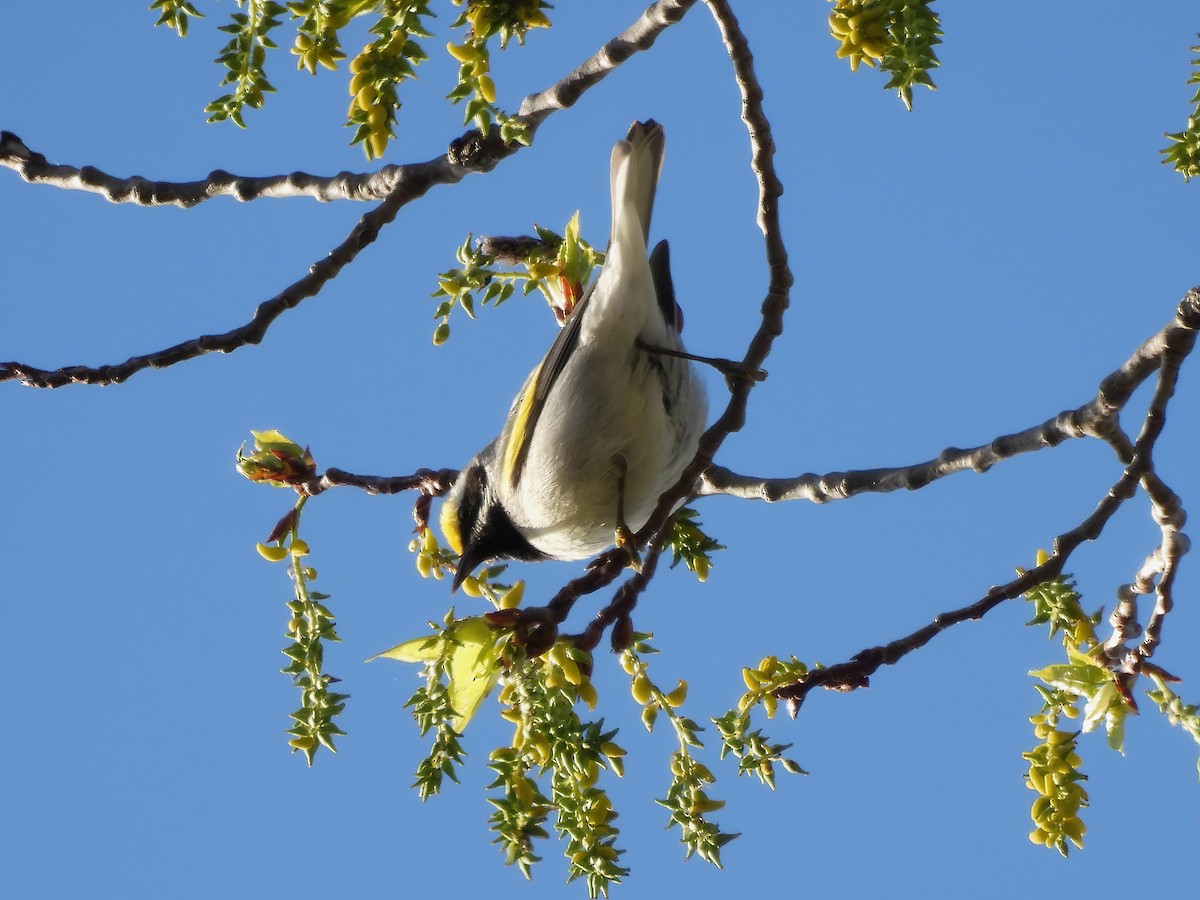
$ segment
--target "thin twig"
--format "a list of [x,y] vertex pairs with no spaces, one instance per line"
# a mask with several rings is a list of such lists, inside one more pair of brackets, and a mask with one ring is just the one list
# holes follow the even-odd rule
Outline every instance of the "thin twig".
[[0,381],[19,380],[27,386],[39,388],[56,388],[71,384],[107,385],[118,384],[146,368],[160,369],[213,352],[228,353],[246,346],[260,343],[271,325],[282,313],[299,305],[303,300],[314,296],[367,246],[376,240],[381,229],[392,221],[404,205],[422,195],[437,183],[445,183],[433,173],[439,170],[455,180],[461,179],[463,173],[451,173],[445,160],[436,160],[419,167],[406,167],[405,175],[384,202],[361,218],[345,239],[326,256],[311,266],[308,273],[273,297],[259,304],[249,322],[223,333],[203,335],[162,350],[131,357],[122,363],[92,367],[79,365],[45,369],[18,362],[0,362]]
[[434,470],[423,468],[410,475],[390,476],[359,475],[336,468],[330,468],[320,475],[316,475],[296,488],[309,496],[314,496],[334,487],[357,487],[372,495],[400,493],[411,490],[419,490],[431,496],[438,496],[449,490],[457,474],[453,469]]
[[598,645],[605,631],[617,621],[630,618],[640,596],[646,589],[656,570],[658,561],[661,555],[661,544],[651,544],[643,556],[641,569],[637,572],[620,587],[610,602],[599,611],[581,634],[569,636],[577,646],[590,652]]
[[[1113,632],[1105,642],[1105,655],[1114,660],[1130,654],[1129,643],[1141,635],[1144,639],[1136,651],[1142,663],[1129,659],[1129,666],[1141,665],[1152,656],[1160,640],[1163,620],[1174,604],[1172,587],[1180,560],[1190,547],[1190,540],[1182,530],[1187,517],[1179,497],[1152,469],[1143,476],[1140,486],[1151,502],[1151,516],[1160,528],[1160,542],[1144,561],[1131,583],[1120,586],[1117,591],[1117,603],[1109,619]],[[1117,429],[1106,439],[1123,463],[1128,463],[1133,457],[1133,443],[1122,429]],[[1138,598],[1152,592],[1156,594],[1156,602],[1145,630],[1138,623]]]
[[[749,132],[752,153],[751,164],[759,190],[757,223],[763,234],[769,277],[767,293],[761,305],[761,320],[742,361],[743,372],[758,372],[766,361],[776,337],[782,334],[784,315],[790,304],[790,290],[794,282],[780,226],[779,200],[784,188],[774,169],[774,143],[769,122],[762,107],[763,93],[754,70],[753,58],[747,41],[726,0],[705,0],[716,21],[732,63],[742,99],[742,118]],[[754,378],[729,379],[731,397],[723,413],[701,437],[697,455],[674,487],[663,495],[654,513],[637,536],[642,539],[667,527],[677,503],[694,494],[701,478],[726,438],[743,427],[750,390],[759,382]]]

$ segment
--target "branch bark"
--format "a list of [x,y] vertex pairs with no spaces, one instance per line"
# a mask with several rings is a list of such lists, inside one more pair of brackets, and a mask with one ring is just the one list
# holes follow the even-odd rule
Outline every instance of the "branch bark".
[[[845,662],[811,671],[804,679],[775,693],[788,702],[793,717],[811,690],[819,686],[844,692],[869,685],[869,677],[883,665],[892,665],[954,625],[981,618],[1003,602],[1020,596],[1034,586],[1060,576],[1070,555],[1084,542],[1097,539],[1118,508],[1135,493],[1138,486],[1153,477],[1152,489],[1158,491],[1161,484],[1153,474],[1153,450],[1166,422],[1166,409],[1173,394],[1182,363],[1194,347],[1200,323],[1200,288],[1193,288],[1179,305],[1175,321],[1144,344],[1118,372],[1103,381],[1098,401],[1107,396],[1118,397],[1129,387],[1120,403],[1124,403],[1132,389],[1124,380],[1124,373],[1142,370],[1152,356],[1157,357],[1158,381],[1124,471],[1093,510],[1078,526],[1056,537],[1053,550],[1046,562],[999,587],[994,587],[973,604],[941,614],[923,628],[886,645],[864,649]],[[1134,635],[1123,622],[1131,613],[1126,608],[1114,623],[1114,632],[1127,629],[1115,645],[1109,648],[1111,665],[1116,671],[1135,672],[1153,649],[1153,643],[1122,653],[1124,641]],[[1157,553],[1163,558],[1172,557],[1172,572],[1189,543],[1176,527],[1164,540]],[[1165,602],[1160,588],[1159,601],[1152,616],[1156,634],[1170,606],[1169,584]],[[1184,518],[1181,507],[1168,517],[1180,526]],[[1142,354],[1147,347],[1154,348],[1151,355]]]
[[[1087,403],[1017,433],[999,436],[990,442],[970,449],[946,448],[937,458],[906,466],[772,478],[739,474],[716,465],[704,472],[698,494],[702,496],[721,494],[768,501],[807,500],[817,503],[846,499],[861,493],[884,493],[902,489],[913,490],[960,471],[986,472],[997,463],[1014,456],[1053,447],[1068,439],[1089,436],[1112,442],[1119,431],[1116,419],[1136,389],[1159,368],[1166,353],[1189,353],[1196,326],[1190,313],[1200,301],[1200,288],[1193,288],[1185,297],[1174,320],[1141,344],[1120,367],[1101,381],[1095,397]],[[1172,505],[1168,495],[1159,490],[1151,472],[1149,486],[1165,507]]]
[[[423,195],[435,185],[456,183],[471,172],[486,172],[521,147],[502,143],[494,130],[487,139],[472,131],[452,142],[446,155],[424,163],[385,167],[378,173],[321,178],[300,173],[264,179],[245,179],[222,172],[212,173],[209,181],[184,183],[150,182],[139,177],[121,180],[91,167],[78,168],[51,165],[45,157],[30,150],[12,132],[0,132],[0,164],[18,171],[26,180],[100,193],[113,201],[189,206],[225,192],[244,200],[268,196],[310,196],[324,201],[349,192],[349,199],[374,199],[384,195],[383,203],[364,216],[343,242],[310,267],[309,273],[257,307],[250,322],[223,333],[203,335],[161,350],[134,356],[121,363],[92,367],[80,365],[46,369],[15,361],[0,363],[0,382],[18,380],[29,387],[56,388],[70,384],[117,385],[145,368],[163,368],[213,352],[227,353],[261,341],[272,323],[284,312],[315,295],[367,246],[404,206]],[[663,30],[678,21],[697,0],[658,0],[636,22],[551,88],[527,98],[521,109],[532,133],[556,109],[566,108],[630,56],[651,46]]]
[[0,382],[18,380],[28,387],[56,388],[71,384],[105,385],[119,384],[138,372],[148,368],[160,369],[213,352],[229,353],[246,346],[260,343],[273,322],[286,311],[315,295],[367,246],[375,241],[383,227],[392,222],[403,206],[425,193],[436,184],[460,180],[465,173],[451,168],[447,161],[440,159],[422,165],[405,167],[403,176],[382,204],[362,217],[345,239],[325,256],[311,266],[308,273],[271,298],[259,304],[249,322],[223,333],[203,335],[161,350],[131,357],[123,362],[95,367],[79,365],[45,369],[14,361],[0,363]]
[[[132,203],[144,206],[174,206],[190,208],[212,198],[226,196],[243,202],[251,200],[306,197],[323,202],[338,200],[379,201],[388,197],[413,165],[389,165],[373,172],[345,172],[324,176],[300,172],[260,177],[243,176],[216,169],[203,179],[180,182],[149,179],[138,175],[126,177],[115,176],[90,165],[79,166],[51,163],[44,154],[30,149],[16,134],[6,131],[0,132],[0,165],[18,173],[26,182],[95,193],[114,203]],[[697,0],[660,0],[649,7],[630,27],[613,39],[556,84],[525,99],[519,114],[533,131],[554,111],[572,106],[587,91],[634,54],[649,49],[662,31],[679,21]]]
[[227,196],[243,202],[260,199],[306,197],[324,202],[335,200],[377,201],[386,197],[402,177],[404,166],[388,165],[375,172],[358,173],[342,172],[332,176],[320,176],[302,172],[262,177],[239,176],[217,169],[203,179],[183,182],[152,180],[140,176],[118,177],[89,165],[81,167],[52,163],[42,153],[31,150],[16,134],[4,130],[0,135],[0,165],[18,173],[25,182],[99,194],[112,203],[132,203],[143,206],[173,206],[189,208],[216,197]]

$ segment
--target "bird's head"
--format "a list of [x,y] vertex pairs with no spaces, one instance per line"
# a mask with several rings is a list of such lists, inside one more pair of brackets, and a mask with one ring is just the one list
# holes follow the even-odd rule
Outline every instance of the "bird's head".
[[452,592],[481,564],[498,559],[514,559],[530,561],[545,559],[545,554],[535,548],[516,525],[495,491],[488,462],[493,456],[490,447],[460,472],[442,505],[439,516],[441,530],[450,547],[460,556],[452,586]]

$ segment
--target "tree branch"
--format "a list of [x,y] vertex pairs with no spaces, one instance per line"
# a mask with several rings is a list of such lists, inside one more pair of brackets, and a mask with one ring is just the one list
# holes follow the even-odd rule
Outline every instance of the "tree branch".
[[749,132],[752,153],[751,164],[759,190],[757,223],[763,234],[769,277],[767,293],[761,305],[761,321],[741,362],[745,377],[727,379],[731,395],[725,411],[701,437],[697,455],[675,486],[663,495],[655,512],[639,534],[639,541],[666,528],[678,503],[694,495],[701,478],[711,466],[715,455],[726,438],[743,427],[750,390],[760,381],[751,374],[761,370],[777,337],[783,333],[783,317],[790,304],[790,290],[794,281],[780,227],[779,200],[784,188],[774,169],[774,143],[769,122],[762,107],[763,93],[754,70],[753,59],[746,39],[726,0],[705,0],[716,21],[734,69],[742,100],[742,118]]
[[[205,179],[181,182],[151,180],[138,175],[122,178],[88,165],[80,167],[52,163],[41,153],[30,149],[16,134],[4,130],[0,134],[0,165],[18,173],[25,182],[100,194],[112,203],[132,203],[144,206],[176,206],[188,208],[215,197],[228,196],[243,202],[260,199],[306,197],[323,202],[336,200],[379,201],[389,196],[409,166],[388,165],[374,172],[357,173],[343,172],[327,177],[302,172],[262,177],[238,176],[222,170],[212,171]],[[519,113],[533,131],[555,110],[570,107],[590,88],[635,53],[649,49],[663,30],[680,20],[697,0],[661,0],[649,7],[637,21],[552,87],[526,98]]]
[[697,0],[661,0],[653,4],[626,30],[606,43],[593,55],[553,86],[538,93],[527,96],[520,107],[519,115],[533,130],[555,110],[570,108],[588,90],[635,53],[648,50],[665,29],[681,20]]
[[[1156,603],[1145,628],[1143,640],[1138,650],[1140,664],[1152,656],[1161,639],[1161,630],[1166,616],[1173,607],[1173,586],[1181,558],[1190,548],[1190,539],[1181,530],[1187,518],[1179,497],[1159,479],[1156,473],[1151,470],[1143,478],[1141,484],[1152,505],[1151,515],[1160,527],[1161,543],[1147,561],[1137,580],[1142,582],[1142,573],[1157,569],[1158,579],[1155,587]],[[1169,345],[1164,351],[1164,367],[1173,366],[1177,372],[1192,349],[1200,326],[1200,289],[1194,288],[1180,303],[1177,313],[1177,320],[1191,329],[1190,340]],[[1165,399],[1160,414],[1165,417]]]
[[402,166],[390,165],[371,173],[342,172],[332,176],[317,176],[302,172],[264,177],[237,176],[222,170],[214,170],[203,180],[180,182],[150,180],[137,175],[124,178],[108,174],[92,166],[77,167],[50,163],[44,155],[31,149],[15,134],[4,130],[0,135],[0,165],[17,172],[25,182],[96,193],[113,203],[132,203],[144,206],[174,206],[189,208],[214,197],[229,196],[241,201],[274,198],[308,197],[323,202],[334,200],[378,201],[387,196],[401,177]]
[[[129,358],[124,363],[95,367],[77,366],[43,369],[19,362],[0,363],[0,382],[18,380],[30,387],[55,388],[70,384],[110,385],[120,383],[144,368],[162,368],[212,352],[227,353],[262,340],[275,318],[317,293],[394,219],[401,208],[436,185],[457,183],[468,173],[488,171],[521,147],[502,143],[495,129],[487,139],[472,131],[452,143],[446,156],[423,163],[387,167],[371,176],[338,175],[328,180],[299,174],[271,179],[241,179],[219,172],[218,183],[243,200],[261,196],[297,196],[290,192],[306,184],[310,189],[304,195],[330,200],[339,190],[355,184],[364,193],[381,190],[389,183],[383,203],[362,218],[348,237],[325,257],[311,266],[308,274],[256,308],[252,321],[222,334],[204,335],[162,350]],[[662,30],[677,21],[697,0],[658,0],[629,28],[552,87],[525,100],[531,135],[552,111],[569,105],[633,53],[649,48]],[[81,170],[50,166],[42,155],[33,153],[10,131],[0,133],[0,163],[19,171],[28,181],[39,180],[62,187],[94,190],[117,202],[151,202],[154,196],[185,207],[208,197],[207,183],[176,184],[135,179],[116,179],[88,166]],[[41,170],[46,178],[26,177]]]
[[632,635],[632,613],[640,596],[645,590],[655,573],[662,549],[661,541],[651,544],[643,558],[641,569],[622,585],[608,605],[600,610],[580,635],[570,636],[577,646],[590,652],[598,645],[606,629],[615,623],[627,622],[627,627],[615,629],[612,648],[615,653],[626,648],[627,644],[618,646],[624,642],[617,636],[620,632]]
[[[1195,330],[1187,311],[1200,302],[1200,288],[1193,288],[1185,297],[1174,320],[1140,345],[1120,367],[1101,381],[1095,398],[1074,410],[1069,410],[1018,433],[1000,436],[987,444],[968,449],[946,448],[937,458],[909,466],[826,473],[822,475],[808,473],[792,478],[770,478],[742,475],[716,465],[704,472],[698,495],[723,494],[766,501],[807,500],[817,503],[846,499],[861,493],[884,493],[902,489],[914,490],[954,473],[967,470],[982,473],[1009,457],[1053,447],[1067,439],[1089,436],[1107,440],[1117,431],[1116,418],[1136,389],[1158,368],[1167,352],[1189,353]],[[1172,505],[1166,495],[1162,495],[1164,508]]]
[[[1160,543],[1147,557],[1131,583],[1120,586],[1116,593],[1117,603],[1108,620],[1113,632],[1105,643],[1105,652],[1111,660],[1125,656],[1129,669],[1136,669],[1152,656],[1161,639],[1161,628],[1166,615],[1174,606],[1172,588],[1180,560],[1190,547],[1190,539],[1181,530],[1187,518],[1179,496],[1164,483],[1154,471],[1148,471],[1139,483],[1151,504],[1151,516],[1160,528]],[[1116,429],[1108,440],[1121,462],[1127,464],[1133,459],[1134,445],[1122,429]],[[1145,629],[1138,624],[1138,597],[1152,592],[1156,594],[1156,603]],[[1144,637],[1136,652],[1138,659],[1134,659],[1128,644],[1139,636]]]
[[357,487],[372,495],[401,493],[410,490],[419,490],[432,496],[444,494],[449,489],[457,475],[457,471],[452,469],[435,470],[422,468],[410,475],[390,476],[359,475],[336,468],[330,468],[322,474],[315,475],[302,485],[297,485],[297,490],[309,496],[314,496],[334,487]]
[[[775,337],[782,333],[784,312],[788,309],[790,288],[794,281],[780,231],[778,201],[784,190],[773,166],[774,144],[769,123],[762,108],[763,93],[756,76],[748,43],[725,0],[705,0],[718,24],[742,97],[742,118],[750,132],[752,166],[759,188],[758,224],[763,233],[770,278],[767,295],[761,306],[762,320],[740,365],[746,376],[728,378],[731,396],[723,415],[701,436],[696,456],[675,485],[665,492],[645,525],[635,534],[633,547],[617,547],[603,553],[590,564],[586,573],[566,584],[546,606],[522,610],[519,626],[530,632],[544,624],[544,632],[565,620],[577,599],[611,584],[632,560],[638,548],[648,547],[648,558],[653,560],[666,542],[675,510],[685,498],[693,496],[700,476],[708,467],[726,437],[743,426],[749,393],[758,381],[751,373],[757,373],[768,356]],[[630,581],[629,596],[636,600],[655,569],[651,566],[648,574],[637,575]],[[612,621],[627,621],[618,606],[628,600],[620,591],[606,610],[613,610]],[[541,103],[553,101],[549,95],[534,95],[523,105],[533,116]],[[585,633],[587,641],[598,640],[600,635],[593,629]],[[614,47],[610,53],[626,53],[624,47]],[[628,37],[629,30],[618,41]]]
[[131,357],[122,363],[91,367],[79,365],[46,370],[18,362],[0,363],[0,382],[18,379],[28,387],[56,388],[71,384],[109,385],[120,383],[145,368],[160,369],[213,352],[228,353],[245,346],[261,342],[270,326],[282,313],[299,305],[303,300],[314,296],[367,246],[376,240],[381,229],[392,221],[405,204],[421,196],[436,184],[459,180],[467,173],[442,158],[424,164],[403,167],[402,176],[384,202],[361,218],[346,238],[326,256],[311,266],[307,274],[270,299],[259,303],[250,322],[223,333],[204,335],[155,352]]
[[[1154,446],[1166,422],[1166,408],[1174,391],[1181,363],[1193,348],[1200,323],[1200,289],[1191,289],[1180,305],[1175,322],[1145,344],[1158,346],[1159,377],[1130,459],[1121,475],[1091,513],[1079,525],[1055,539],[1053,552],[1044,563],[1002,586],[993,588],[974,604],[938,616],[922,629],[888,644],[862,650],[846,662],[811,671],[804,679],[775,693],[786,700],[793,715],[813,688],[818,686],[845,691],[867,686],[871,675],[881,666],[893,664],[949,628],[962,622],[981,618],[1002,602],[1020,596],[1039,583],[1059,577],[1068,558],[1082,542],[1095,540],[1119,507],[1135,493],[1138,485],[1152,473]],[[1186,537],[1179,535],[1172,548],[1181,554],[1187,550]],[[1169,607],[1160,614],[1157,606],[1154,614],[1160,624]],[[1101,398],[1105,393],[1104,384],[1113,381],[1111,376],[1102,383]],[[1125,667],[1136,666],[1138,662],[1126,660]],[[1120,372],[1131,369],[1128,362]],[[1131,360],[1140,359],[1140,350]],[[1159,606],[1164,605],[1160,591]]]

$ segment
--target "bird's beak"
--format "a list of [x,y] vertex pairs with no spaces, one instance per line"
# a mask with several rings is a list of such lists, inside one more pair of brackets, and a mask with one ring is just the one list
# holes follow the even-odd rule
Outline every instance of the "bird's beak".
[[464,580],[471,575],[475,568],[485,560],[475,544],[468,544],[463,550],[457,565],[457,570],[452,583],[451,593],[456,592]]

